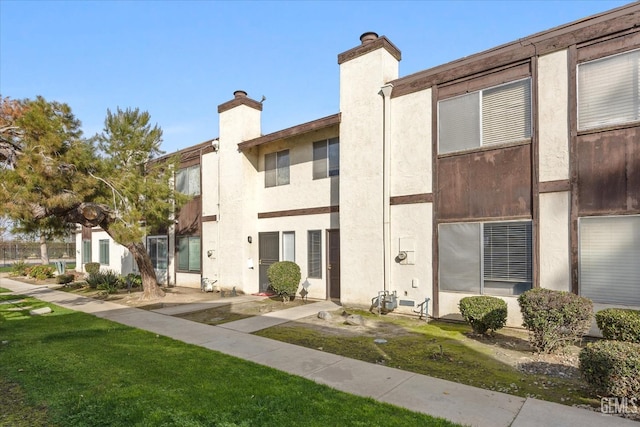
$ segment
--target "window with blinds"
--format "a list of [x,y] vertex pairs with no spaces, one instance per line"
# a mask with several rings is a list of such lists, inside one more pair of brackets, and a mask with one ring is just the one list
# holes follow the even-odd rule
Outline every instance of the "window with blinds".
[[440,224],[438,233],[439,257],[439,284],[441,290],[446,291],[493,295],[518,295],[532,288],[532,265],[533,261],[532,226],[531,221],[514,221],[512,222],[463,223]]
[[623,216],[587,217],[579,219],[579,287],[581,296],[586,297],[597,303],[616,304],[628,306],[640,306],[640,215],[635,215]]
[[438,139],[439,153],[443,154],[474,149],[485,145],[515,142],[530,139],[532,134],[531,88],[530,78],[512,82],[444,100],[438,102]]
[[282,232],[282,261],[288,261],[295,262],[295,232],[292,231]]
[[579,64],[577,69],[578,79],[578,130],[584,130],[633,122],[640,120],[640,49],[615,55]]
[[308,278],[321,278],[322,276],[321,265],[322,261],[321,252],[321,230],[309,230],[308,233],[308,252],[307,256],[308,266]]
[[290,163],[289,156],[289,150],[283,150],[278,152],[265,155],[265,187],[270,187],[289,184],[290,177],[289,172]]
[[177,247],[178,245],[178,270],[183,271],[196,272],[200,271],[201,265],[201,241],[199,236],[186,236],[184,237],[179,237]]
[[99,241],[99,261],[101,265],[109,265],[110,262],[109,257],[109,240],[107,239],[102,239],[100,240]]

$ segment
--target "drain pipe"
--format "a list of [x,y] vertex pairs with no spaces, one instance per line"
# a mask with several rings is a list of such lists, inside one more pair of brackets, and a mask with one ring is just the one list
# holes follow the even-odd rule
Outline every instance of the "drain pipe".
[[382,95],[383,101],[383,196],[383,241],[384,263],[384,285],[383,290],[388,292],[390,281],[391,255],[390,211],[390,161],[391,157],[390,142],[390,133],[391,129],[390,122],[391,115],[390,100],[391,93],[393,88],[393,84],[388,84],[381,87],[379,94]]

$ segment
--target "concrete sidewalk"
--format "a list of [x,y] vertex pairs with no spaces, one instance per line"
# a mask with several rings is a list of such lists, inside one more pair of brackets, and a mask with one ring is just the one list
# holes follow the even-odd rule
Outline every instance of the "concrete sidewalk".
[[330,302],[313,303],[219,326],[210,326],[163,314],[92,299],[50,289],[44,286],[35,286],[0,277],[0,286],[21,294],[155,333],[271,367],[321,383],[342,391],[371,398],[419,412],[445,418],[460,424],[491,427],[568,426],[582,427],[593,426],[617,426],[640,427],[640,423],[621,418],[530,398],[524,398],[477,388],[379,365],[368,363],[272,340],[246,333],[264,325],[270,326],[315,314],[321,310],[330,310],[337,307]]

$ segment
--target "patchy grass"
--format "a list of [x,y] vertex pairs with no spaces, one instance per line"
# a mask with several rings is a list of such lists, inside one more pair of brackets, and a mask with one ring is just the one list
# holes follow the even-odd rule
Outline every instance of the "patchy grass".
[[[285,425],[308,426],[404,426],[409,425],[454,426],[450,422],[341,392],[299,377],[168,338],[32,299],[18,296],[0,296],[4,301],[13,300],[11,304],[0,305],[0,391],[3,396],[0,424],[15,426],[48,425],[80,426],[93,425],[126,426],[281,426]],[[45,316],[29,317],[22,308],[28,306],[35,307],[50,306],[54,312]]]
[[0,293],[7,293],[12,291],[9,289],[4,288],[0,287]]
[[[559,367],[564,356],[560,356],[555,360],[540,360],[529,347],[526,331],[504,328],[491,337],[476,337],[468,324],[434,321],[428,323],[412,318],[388,315],[380,317],[367,312],[353,310],[349,312],[362,315],[369,327],[347,327],[339,323],[331,325],[318,319],[310,319],[304,322],[293,322],[256,332],[257,335],[324,351],[343,356],[491,390],[503,392],[524,397],[532,397],[565,404],[585,404],[596,406],[600,403],[589,395],[587,386],[574,367]],[[517,368],[519,363],[532,368],[534,372],[549,369],[555,376],[527,372]],[[388,341],[383,344],[376,344],[373,338],[383,338]],[[340,320],[340,311],[333,313]],[[580,349],[573,348],[575,354]]]

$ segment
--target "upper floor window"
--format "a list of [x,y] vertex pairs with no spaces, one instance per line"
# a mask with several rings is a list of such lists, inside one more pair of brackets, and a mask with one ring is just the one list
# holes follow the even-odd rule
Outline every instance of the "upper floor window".
[[578,65],[578,130],[585,130],[598,127],[622,124],[640,120],[640,49],[583,63]]
[[200,177],[200,165],[196,165],[178,170],[176,176],[176,190],[180,193],[193,196],[197,196],[201,194]]
[[532,133],[531,90],[530,78],[525,79],[446,99],[438,102],[438,133],[439,154],[475,149],[485,145],[514,142],[529,139]]
[[313,179],[319,179],[339,175],[339,138],[333,138],[328,140],[318,141],[313,143]]
[[290,179],[289,166],[290,168],[289,149],[265,155],[265,187],[270,187],[289,184]]

